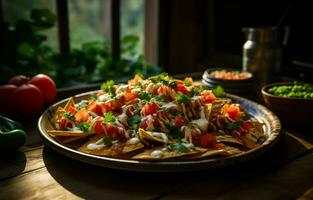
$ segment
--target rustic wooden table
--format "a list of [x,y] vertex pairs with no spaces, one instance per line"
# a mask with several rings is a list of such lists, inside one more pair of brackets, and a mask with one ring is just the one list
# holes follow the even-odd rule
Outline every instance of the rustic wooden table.
[[[183,173],[144,173],[115,170],[86,164],[66,157],[43,145],[37,129],[37,120],[24,121],[28,135],[27,144],[18,152],[11,155],[1,155],[0,164],[0,199],[120,199],[298,199],[313,199],[313,133],[309,131],[294,131],[283,129],[281,138],[271,149],[262,155],[239,165],[215,170]],[[59,99],[94,88],[82,88],[59,92]]]

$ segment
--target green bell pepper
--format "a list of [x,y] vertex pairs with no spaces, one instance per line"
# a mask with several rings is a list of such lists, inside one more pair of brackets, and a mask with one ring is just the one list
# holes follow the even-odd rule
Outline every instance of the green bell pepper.
[[21,124],[17,122],[2,116],[0,116],[0,153],[6,152],[10,152],[15,151],[22,146],[23,146],[26,140],[26,134]]

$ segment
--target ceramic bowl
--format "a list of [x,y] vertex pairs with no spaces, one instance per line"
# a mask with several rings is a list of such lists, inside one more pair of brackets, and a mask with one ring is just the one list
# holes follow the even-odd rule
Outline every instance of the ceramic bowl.
[[294,85],[294,82],[282,82],[278,83],[274,83],[265,85],[262,89],[262,94],[265,105],[277,115],[282,122],[282,126],[289,127],[300,129],[308,129],[312,130],[313,124],[312,126],[313,106],[313,99],[305,98],[283,97],[273,95],[268,92],[268,89],[274,86],[289,85]]
[[202,80],[203,84],[204,84],[211,87],[216,87],[217,85],[221,85],[227,93],[229,93],[241,95],[247,94],[251,92],[253,88],[253,76],[250,72],[250,77],[245,79],[238,80],[218,79],[212,76],[211,73],[217,70],[236,71],[242,72],[238,70],[227,68],[212,68],[207,70],[203,73]]

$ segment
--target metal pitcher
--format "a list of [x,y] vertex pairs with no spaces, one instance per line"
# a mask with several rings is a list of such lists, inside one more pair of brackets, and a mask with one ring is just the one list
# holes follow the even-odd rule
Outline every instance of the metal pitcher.
[[248,71],[253,73],[256,81],[256,84],[260,86],[266,83],[273,82],[281,70],[282,52],[282,43],[286,43],[288,32],[287,28],[285,31],[285,35],[282,40],[279,34],[279,31],[277,27],[260,27],[256,28],[243,28],[242,31],[246,34],[247,40],[243,46],[243,62],[242,66],[244,71]]

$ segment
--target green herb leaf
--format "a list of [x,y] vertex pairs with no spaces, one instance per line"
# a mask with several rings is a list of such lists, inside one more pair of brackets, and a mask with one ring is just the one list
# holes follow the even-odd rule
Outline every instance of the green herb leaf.
[[160,75],[152,76],[148,79],[150,80],[154,83],[158,83],[161,82],[165,85],[169,85],[169,79],[170,79],[167,73],[161,73]]
[[88,101],[84,100],[81,101],[81,102],[76,105],[76,108],[79,110],[83,108],[86,108],[88,104]]
[[167,144],[167,149],[171,151],[176,151],[182,153],[186,153],[190,151],[187,147],[180,143],[176,143],[168,145]]
[[85,132],[89,132],[91,127],[90,126],[87,122],[82,122],[84,123],[81,123],[78,125],[79,129]]
[[163,101],[165,98],[165,96],[163,95],[158,95],[156,98],[157,101]]
[[171,81],[169,85],[171,88],[176,89],[178,86],[177,81]]
[[66,119],[70,119],[70,120],[74,119],[74,114],[72,113],[67,112],[65,113],[64,113],[63,117]]
[[191,86],[189,93],[192,98],[195,94],[195,89],[192,87]]
[[183,136],[183,135],[179,128],[175,127],[174,125],[170,123],[166,123],[165,125],[168,130],[170,131],[170,135],[173,139],[177,139],[180,140]]
[[181,94],[177,94],[175,98],[175,100],[179,103],[189,103],[191,101],[189,97],[184,94],[180,93]]
[[98,98],[99,97],[95,94],[91,94],[93,95],[90,95],[90,99],[93,100],[97,100]]
[[110,81],[104,82],[101,86],[101,90],[103,90],[103,91],[108,93],[112,95],[112,94],[115,95],[114,84],[115,84],[113,80],[108,80]]
[[104,117],[104,121],[107,123],[112,123],[116,121],[116,118],[112,112],[109,112],[105,114]]
[[151,93],[144,92],[140,91],[138,94],[140,99],[143,100],[145,100],[150,101],[151,99],[152,97],[153,99],[153,94]]
[[188,78],[185,78],[183,81],[183,83],[187,86],[191,86],[192,83],[190,82]]
[[231,130],[235,129],[243,124],[245,122],[242,120],[237,120],[239,121],[231,122],[230,122],[226,124],[226,128]]
[[112,142],[111,138],[110,138],[107,136],[106,136],[103,138],[103,142],[105,146],[112,146]]
[[141,117],[139,115],[136,115],[132,116],[132,117],[127,120],[129,121],[127,121],[129,125],[132,125],[137,124],[141,122]]
[[219,85],[212,90],[213,94],[217,97],[224,97],[225,96],[225,92],[222,86]]

